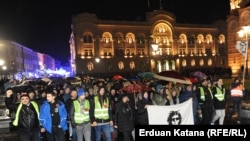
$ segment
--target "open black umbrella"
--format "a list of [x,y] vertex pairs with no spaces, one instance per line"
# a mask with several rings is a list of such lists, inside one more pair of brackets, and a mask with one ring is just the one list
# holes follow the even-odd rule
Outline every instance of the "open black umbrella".
[[15,85],[11,87],[14,92],[26,91],[34,89],[31,85]]

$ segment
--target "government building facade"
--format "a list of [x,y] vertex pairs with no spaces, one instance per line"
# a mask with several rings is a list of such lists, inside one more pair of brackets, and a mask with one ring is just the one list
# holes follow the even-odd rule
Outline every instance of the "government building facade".
[[249,55],[246,55],[246,58],[242,53],[241,54],[237,48],[237,43],[247,43],[245,47],[246,47],[246,54],[250,53],[249,52],[249,47],[250,29],[250,0],[230,0],[230,5],[231,9],[230,13],[227,18],[226,23],[227,21],[228,43],[228,64],[232,69],[232,74],[235,76],[242,76],[245,67],[245,74],[248,79],[249,77],[249,60]]
[[166,70],[173,70],[181,72],[187,72],[199,69],[204,71],[213,68],[213,71],[222,70],[219,68],[228,68],[228,52],[227,25],[226,21],[218,21],[211,25],[191,24],[176,23],[176,17],[171,13],[161,9],[146,13],[146,21],[123,21],[103,20],[90,13],[83,13],[73,16],[72,21],[72,32],[70,38],[70,45],[71,57],[70,62],[72,67],[72,71],[76,74],[86,75],[93,74],[101,76],[106,76],[116,74],[130,74],[145,71],[156,73]]

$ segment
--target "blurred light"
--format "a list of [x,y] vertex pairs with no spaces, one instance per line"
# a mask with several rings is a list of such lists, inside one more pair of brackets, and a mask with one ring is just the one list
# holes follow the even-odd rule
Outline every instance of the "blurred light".
[[4,60],[0,59],[0,65],[1,67],[4,63]]
[[7,69],[7,66],[2,66],[2,69],[5,70]]
[[95,58],[95,60],[98,64],[100,62],[100,58]]

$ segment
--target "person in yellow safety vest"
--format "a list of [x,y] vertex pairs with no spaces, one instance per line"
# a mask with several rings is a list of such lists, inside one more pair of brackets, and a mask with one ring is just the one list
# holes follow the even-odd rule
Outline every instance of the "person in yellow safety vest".
[[244,90],[243,85],[240,79],[236,78],[232,84],[230,90],[230,94],[233,104],[233,109],[229,114],[230,121],[231,119],[233,114],[237,111],[238,116],[237,117],[237,124],[240,124],[241,122],[241,113],[242,103],[242,99],[244,95]]
[[102,87],[99,87],[97,95],[95,96],[91,104],[90,111],[90,115],[92,126],[96,127],[95,128],[96,141],[101,141],[102,133],[104,133],[106,141],[111,141],[111,126],[113,126],[113,123],[112,114],[110,101],[107,94],[104,86],[100,86]]
[[20,95],[20,102],[18,105],[14,103],[13,102],[13,91],[11,90],[7,90],[6,95],[5,103],[7,107],[8,107],[12,110],[14,110],[16,111],[15,118],[12,124],[18,128],[19,135],[20,141],[36,141],[40,140],[40,133],[39,114],[39,107],[37,103],[33,101],[31,102],[29,97],[27,93],[23,94]]
[[213,112],[214,108],[213,110],[213,95],[211,90],[208,86],[208,82],[207,79],[202,79],[200,83],[202,84],[200,85],[202,86],[198,87],[197,92],[197,97],[201,108],[202,118],[200,124],[209,125],[211,124]]
[[224,124],[225,112],[226,101],[225,100],[226,90],[223,84],[223,79],[221,78],[217,78],[215,86],[212,89],[212,90],[214,98],[214,105],[215,113],[211,122],[211,125],[215,125],[213,124],[218,120],[219,120],[218,124],[221,125],[223,125]]
[[84,136],[84,141],[91,141],[91,129],[90,118],[89,114],[90,106],[89,100],[85,98],[84,91],[82,88],[78,88],[78,92],[76,89],[71,89],[71,93],[77,93],[78,97],[75,101],[74,99],[72,106],[71,104],[70,113],[70,117],[72,125],[76,129],[77,139],[78,141],[82,141]]

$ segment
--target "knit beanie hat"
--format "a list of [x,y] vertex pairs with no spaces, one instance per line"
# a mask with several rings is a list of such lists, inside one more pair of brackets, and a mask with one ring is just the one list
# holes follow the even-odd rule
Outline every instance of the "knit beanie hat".
[[78,96],[79,97],[83,95],[84,95],[85,92],[83,88],[78,88],[77,92]]

